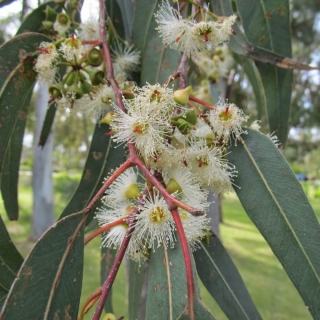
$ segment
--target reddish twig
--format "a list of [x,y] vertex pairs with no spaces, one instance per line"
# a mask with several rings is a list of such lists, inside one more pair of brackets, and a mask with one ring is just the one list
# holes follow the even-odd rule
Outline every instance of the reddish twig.
[[194,305],[193,305],[195,289],[193,274],[192,269],[192,265],[189,247],[184,231],[180,217],[177,209],[176,209],[171,210],[171,211],[177,230],[181,245],[183,253],[185,264],[187,284],[188,298],[189,306],[189,310],[190,320],[194,320]]
[[84,315],[85,315],[97,300],[100,296],[102,291],[100,288],[98,289],[86,299],[81,308],[79,315],[78,320],[83,320]]
[[112,175],[110,176],[97,193],[90,202],[84,210],[90,212],[93,207],[97,202],[103,195],[107,189],[119,176],[122,173],[127,169],[133,165],[131,158],[130,158],[124,162],[120,167],[116,169]]
[[126,224],[126,221],[127,217],[123,218],[121,218],[112,222],[109,223],[100,228],[92,233],[92,234],[85,238],[84,243],[85,245],[97,236],[113,227],[118,226],[116,225]]
[[140,196],[140,200],[136,208],[130,215],[128,219],[128,229],[125,236],[123,241],[119,249],[118,253],[109,273],[105,281],[101,287],[102,293],[98,305],[94,314],[91,320],[99,320],[105,303],[114,281],[125,253],[130,241],[133,232],[134,232],[136,220],[136,216],[138,213],[138,205],[143,201],[146,194],[148,190],[144,190],[146,191]]
[[163,186],[150,171],[140,159],[137,155],[135,150],[133,144],[129,143],[128,146],[130,153],[131,158],[133,163],[137,165],[137,166],[142,172],[159,191],[162,195],[166,202],[170,210],[174,209],[177,207],[179,207],[196,216],[205,214],[202,212],[204,211],[199,211],[199,210],[186,204],[181,202],[170,195]]
[[216,110],[216,107],[213,105],[205,101],[195,97],[196,96],[189,95],[189,100],[196,102],[212,110]]

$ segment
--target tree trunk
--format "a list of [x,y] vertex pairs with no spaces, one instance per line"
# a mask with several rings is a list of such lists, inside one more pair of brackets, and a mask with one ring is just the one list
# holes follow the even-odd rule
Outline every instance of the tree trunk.
[[54,222],[53,190],[52,171],[53,147],[53,131],[51,131],[47,141],[43,148],[38,145],[40,135],[47,108],[49,96],[48,93],[47,86],[41,83],[39,83],[38,95],[36,101],[36,125],[34,137],[34,149],[33,172],[32,180],[33,192],[33,205],[32,228],[32,239],[37,240]]

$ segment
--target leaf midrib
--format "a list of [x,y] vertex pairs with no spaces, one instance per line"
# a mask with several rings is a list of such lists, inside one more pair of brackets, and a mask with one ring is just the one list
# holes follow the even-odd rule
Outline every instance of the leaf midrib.
[[200,245],[202,249],[203,249],[207,256],[210,261],[215,268],[218,273],[226,286],[231,294],[231,295],[239,306],[239,307],[243,313],[246,318],[246,319],[250,320],[250,317],[247,315],[240,302],[237,298],[233,291],[226,280],[222,273],[221,273],[219,268],[211,257],[209,253],[203,244],[201,243]]
[[244,140],[241,137],[241,141],[249,157],[257,171],[262,181],[279,211],[287,224],[295,239],[299,246],[315,276],[319,283],[320,283],[320,279],[314,267],[302,245],[291,224],[282,208],[279,203],[276,197],[269,186],[267,181],[264,177],[258,165],[252,155]]

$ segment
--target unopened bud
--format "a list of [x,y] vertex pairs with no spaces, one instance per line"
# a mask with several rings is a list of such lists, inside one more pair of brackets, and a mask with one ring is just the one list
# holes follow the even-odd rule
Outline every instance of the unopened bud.
[[189,96],[192,89],[192,88],[193,87],[189,86],[184,89],[177,90],[173,92],[175,102],[176,102],[182,105],[186,105],[187,104],[189,100]]
[[114,113],[112,112],[108,112],[105,116],[100,122],[102,125],[102,123],[107,124],[109,125],[112,121],[112,118]]
[[96,48],[93,48],[88,52],[87,59],[88,62],[91,66],[96,67],[100,66],[103,60],[103,58],[100,50]]
[[183,116],[184,120],[185,120],[189,123],[193,125],[196,125],[197,121],[197,112],[193,109],[188,110]]
[[166,190],[167,190],[169,194],[171,194],[178,191],[180,193],[182,192],[182,188],[181,187],[175,179],[170,179],[170,180],[167,185]]
[[131,199],[138,198],[140,194],[140,190],[137,184],[132,184],[126,189],[125,194],[126,199]]
[[46,18],[44,19],[51,21],[55,21],[57,14],[57,13],[54,9],[47,5],[45,10],[44,11]]
[[115,315],[111,313],[107,313],[104,317],[103,320],[117,320],[117,319]]
[[186,121],[183,119],[179,119],[177,122],[176,126],[179,130],[182,133],[180,134],[186,135],[190,132],[191,128],[191,127],[190,123]]

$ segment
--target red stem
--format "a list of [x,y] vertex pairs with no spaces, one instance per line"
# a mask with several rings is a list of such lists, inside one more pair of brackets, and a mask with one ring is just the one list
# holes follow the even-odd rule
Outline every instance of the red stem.
[[189,100],[194,101],[212,110],[216,110],[216,107],[215,106],[211,104],[206,102],[206,101],[196,98],[195,96],[189,95]]
[[182,248],[185,264],[186,273],[187,285],[189,308],[190,320],[194,320],[194,304],[193,306],[195,288],[193,275],[192,268],[192,264],[190,254],[189,247],[184,231],[180,217],[177,209],[176,209],[171,210],[171,211],[177,230],[180,241]]
[[138,167],[143,173],[150,181],[160,192],[165,200],[170,210],[174,209],[177,207],[179,207],[194,215],[204,215],[203,211],[200,211],[193,207],[181,202],[170,195],[163,186],[158,180],[149,170],[137,155],[133,145],[134,144],[128,143],[128,146],[130,153],[131,158],[133,163],[137,165]]
[[84,243],[85,245],[97,236],[115,226],[123,224],[126,224],[126,219],[128,218],[121,218],[117,220],[116,220],[105,225],[92,233],[92,234],[85,238]]
[[107,189],[119,176],[121,174],[127,169],[133,165],[132,159],[130,158],[124,162],[119,168],[114,171],[114,173],[110,176],[90,202],[84,210],[84,211],[88,211],[90,212],[93,207],[97,202],[103,195]]
[[89,296],[83,304],[81,308],[81,310],[79,314],[78,320],[82,320],[85,314],[88,312],[87,307],[87,306],[91,304],[92,301],[96,301],[97,297],[99,297],[101,294],[101,290],[99,287],[94,293]]
[[130,216],[128,220],[129,220],[128,229],[125,236],[123,241],[119,249],[118,253],[109,273],[105,281],[101,287],[102,293],[98,305],[94,314],[91,320],[99,320],[101,316],[105,303],[114,281],[125,253],[130,241],[133,231],[134,233],[136,219],[133,217],[138,213],[138,209],[135,209]]

